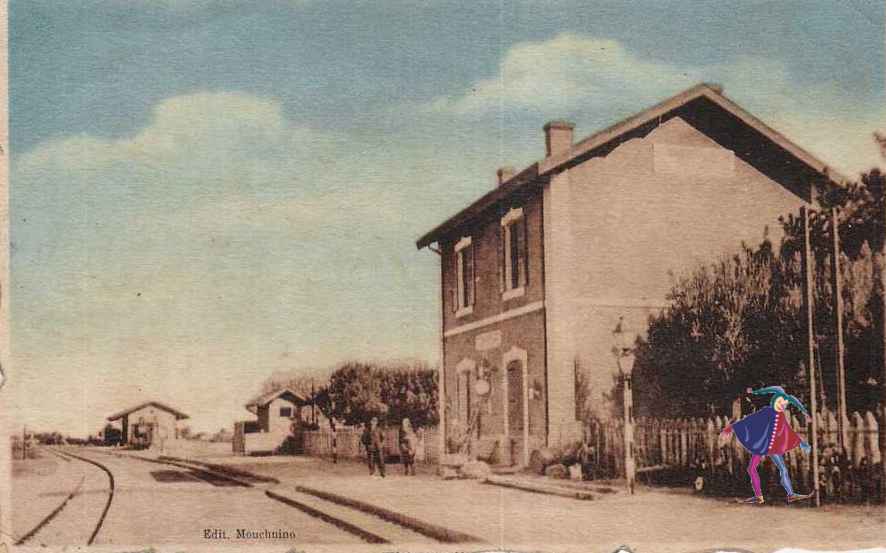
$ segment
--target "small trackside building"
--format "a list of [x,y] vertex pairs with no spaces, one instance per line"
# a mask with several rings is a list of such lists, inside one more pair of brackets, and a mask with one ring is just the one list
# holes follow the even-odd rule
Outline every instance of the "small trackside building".
[[616,368],[612,332],[620,319],[641,335],[650,315],[665,307],[672,276],[736,251],[742,242],[760,242],[766,227],[777,240],[778,217],[815,201],[817,184],[841,182],[827,166],[727,98],[717,85],[700,84],[576,143],[571,122],[553,121],[544,126],[545,157],[520,171],[498,169],[498,186],[417,240],[418,249],[428,247],[440,254],[442,306],[441,426],[446,440],[473,423],[471,443],[497,464],[527,464],[532,450],[581,438],[575,398],[576,370],[584,371],[590,382],[591,408],[605,414],[604,393],[611,389]]
[[302,408],[308,405],[309,401],[300,393],[289,388],[283,388],[265,393],[246,403],[245,408],[256,416],[255,421],[242,421],[235,423],[232,446],[234,453],[244,455],[256,453],[273,453],[279,450],[288,438],[297,434],[300,425],[304,423]]
[[179,421],[189,419],[188,415],[163,403],[156,401],[149,401],[124,410],[107,417],[108,422],[121,421],[122,438],[120,443],[138,447],[151,447],[155,445],[161,445],[169,440],[175,440],[179,438]]

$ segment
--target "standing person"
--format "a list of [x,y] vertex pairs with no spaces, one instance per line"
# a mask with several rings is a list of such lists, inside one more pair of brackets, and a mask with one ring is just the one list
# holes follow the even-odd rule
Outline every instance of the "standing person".
[[380,476],[385,478],[384,441],[384,434],[378,423],[377,417],[372,417],[371,421],[366,427],[362,439],[367,451],[370,475],[374,475],[376,466],[378,467]]
[[364,422],[362,425],[363,430],[361,435],[360,442],[365,453],[368,466],[369,467],[370,475],[374,474],[374,466],[371,451],[371,434],[369,422]]
[[786,393],[784,389],[778,386],[770,386],[747,392],[757,395],[773,395],[769,405],[736,422],[727,425],[720,434],[720,443],[724,444],[733,435],[752,456],[747,469],[755,496],[741,501],[745,503],[760,504],[764,503],[759,475],[756,469],[766,455],[777,465],[780,475],[780,481],[787,494],[788,503],[810,498],[813,494],[796,494],[793,490],[791,480],[782,455],[798,446],[807,454],[812,448],[797,435],[790,426],[784,412],[789,405],[797,407],[806,417],[810,416],[804,405],[795,397]]
[[399,445],[401,460],[403,464],[405,474],[409,476],[411,468],[411,474],[415,476],[415,469],[414,464],[417,445],[417,437],[412,426],[409,418],[403,418],[401,426],[399,430]]

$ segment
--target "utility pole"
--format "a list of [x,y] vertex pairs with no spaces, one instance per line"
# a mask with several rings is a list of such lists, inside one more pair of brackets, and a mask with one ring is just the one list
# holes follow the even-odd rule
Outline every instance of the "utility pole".
[[[878,264],[875,256],[874,271],[879,270],[880,291],[883,313],[881,324],[883,347],[884,345],[880,378],[881,396],[879,418],[880,429],[886,426],[886,236],[881,236],[881,247],[879,263]],[[874,138],[880,149],[881,156],[886,161],[886,137],[875,131]],[[884,229],[886,229],[886,181],[880,189],[880,200],[885,211],[881,214],[884,218]],[[886,432],[879,431],[879,445],[882,458],[886,461]],[[881,479],[881,497],[886,496],[886,462],[881,462],[882,470]]]
[[[881,393],[879,420],[880,428],[886,427],[886,236],[883,236],[879,262],[874,264],[875,270],[879,266],[880,288],[880,293],[882,305],[882,317],[881,326],[884,351],[881,361],[882,363],[880,379]],[[886,459],[886,432],[880,430],[879,435],[881,458]],[[882,470],[881,479],[881,497],[886,496],[886,462],[881,462]],[[884,211],[883,216],[886,224],[886,182],[881,192],[881,200]],[[886,159],[886,153],[885,142],[880,141],[880,145],[882,149],[884,159]]]
[[838,439],[839,445],[845,454],[849,443],[846,425],[848,418],[846,396],[846,383],[844,354],[843,315],[842,280],[837,209],[833,208],[831,213],[832,243],[833,247],[832,258],[832,279],[835,319],[836,352],[837,370],[837,401]]
[[311,377],[311,420],[312,424],[317,424],[317,419],[315,407],[316,405],[315,399],[316,391],[315,393],[314,377]]
[[623,374],[624,414],[625,419],[624,426],[625,471],[626,475],[627,486],[630,493],[634,494],[636,474],[636,460],[634,456],[634,435],[632,381],[632,375],[628,374]]
[[814,327],[814,305],[813,300],[814,288],[813,273],[815,260],[812,254],[809,223],[809,212],[807,206],[802,206],[801,211],[804,234],[804,253],[803,258],[804,278],[804,296],[806,308],[807,336],[810,394],[811,438],[813,474],[813,482],[816,508],[820,505],[819,475],[817,421],[816,362],[815,358]]

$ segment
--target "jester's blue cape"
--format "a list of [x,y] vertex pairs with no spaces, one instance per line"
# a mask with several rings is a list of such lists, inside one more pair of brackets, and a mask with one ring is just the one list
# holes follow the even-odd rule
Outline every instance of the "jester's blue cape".
[[761,455],[783,454],[801,444],[802,440],[791,428],[783,412],[778,412],[772,406],[768,406],[732,424],[731,428],[740,444],[752,454]]

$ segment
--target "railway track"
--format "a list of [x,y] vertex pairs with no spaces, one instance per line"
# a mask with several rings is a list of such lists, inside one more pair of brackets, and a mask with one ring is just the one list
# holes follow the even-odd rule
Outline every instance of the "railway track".
[[[263,495],[268,499],[298,510],[312,518],[330,526],[330,531],[341,531],[356,537],[365,542],[374,544],[411,543],[428,541],[426,536],[404,525],[395,522],[383,520],[377,517],[309,494],[291,491],[285,495],[281,495],[269,489],[263,489]],[[196,478],[215,485],[225,481],[228,485],[246,488],[253,488],[262,484],[278,484],[275,479],[256,480],[253,475],[222,472],[216,467],[170,458],[151,459],[142,457],[124,456],[138,461],[174,467],[186,470]],[[101,452],[104,454],[122,456],[118,454]]]
[[[307,524],[314,519],[314,528],[327,527],[323,532],[347,534],[362,541],[377,544],[399,544],[481,542],[475,538],[455,533],[382,509],[370,509],[365,505],[306,488],[283,488],[276,479],[263,478],[247,473],[237,473],[228,468],[175,458],[155,459],[122,454],[110,451],[92,451],[89,456],[53,448],[43,448],[66,462],[76,476],[77,463],[88,464],[98,470],[88,471],[56,507],[31,530],[17,541],[16,545],[43,545],[60,541],[68,545],[92,545],[99,535],[117,492],[118,509],[129,509],[127,490],[132,478],[119,464],[123,459],[174,468],[195,483],[201,481],[212,486],[243,490],[236,496],[260,511],[266,508],[259,503],[268,503],[268,512],[297,526]],[[116,510],[110,518],[101,542],[113,543],[119,514]],[[119,490],[111,468],[118,472]],[[99,475],[108,482],[104,487],[98,479]],[[95,456],[107,458],[96,461]],[[227,495],[225,502],[235,496]]]
[[186,470],[198,479],[217,485],[221,481],[228,481],[230,485],[251,488],[257,487],[266,498],[298,510],[314,519],[366,542],[374,544],[419,543],[481,543],[478,538],[451,531],[382,509],[368,509],[359,502],[347,500],[307,488],[297,487],[284,492],[275,486],[280,482],[273,478],[260,478],[248,473],[236,472],[214,465],[168,457],[155,459],[125,455],[109,452],[102,453]]
[[[34,527],[16,541],[16,545],[24,545],[35,540],[39,536],[49,532],[57,525],[64,514],[72,512],[71,505],[78,503],[78,499],[82,499],[84,495],[84,484],[87,477],[85,474],[73,489],[58,506],[54,509]],[[85,457],[51,448],[44,449],[69,462],[75,460],[93,465],[106,474],[108,479],[107,498],[94,525],[91,529],[85,545],[92,545],[100,531],[114,498],[115,484],[113,473],[104,464]]]

